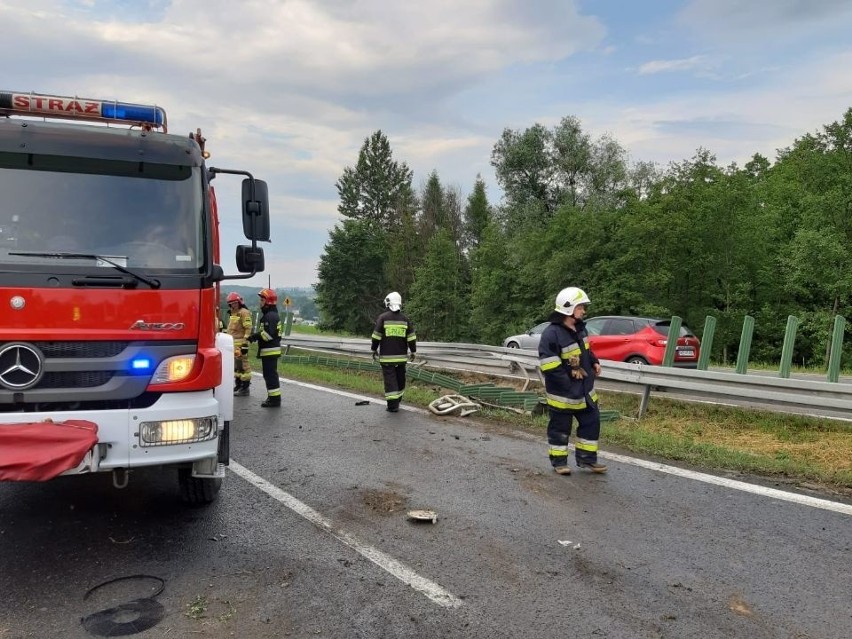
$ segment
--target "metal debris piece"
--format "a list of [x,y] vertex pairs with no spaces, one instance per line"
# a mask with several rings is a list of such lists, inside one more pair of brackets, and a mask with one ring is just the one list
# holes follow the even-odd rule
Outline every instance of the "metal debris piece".
[[464,417],[476,412],[480,409],[480,405],[461,395],[445,395],[432,401],[428,407],[430,411],[437,415],[446,415],[455,413],[457,416]]
[[437,512],[430,510],[412,510],[407,513],[409,518],[416,521],[422,521],[424,522],[428,521],[434,524],[437,522]]

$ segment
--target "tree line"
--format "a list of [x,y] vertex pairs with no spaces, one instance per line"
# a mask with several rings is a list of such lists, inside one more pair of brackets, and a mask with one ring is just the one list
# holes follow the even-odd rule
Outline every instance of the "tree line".
[[[498,205],[489,202],[484,181],[479,175],[466,199],[458,187],[444,184],[435,169],[418,191],[412,185],[413,173],[405,162],[394,159],[388,138],[379,130],[365,139],[354,166],[345,168],[336,184],[343,221],[331,230],[319,266],[316,288],[322,327],[368,336],[387,291],[400,291],[421,340],[499,344],[506,336],[526,329],[549,315],[556,292],[568,285],[581,286],[593,299],[589,315],[611,314],[668,317],[678,314],[699,336],[707,315],[718,319],[712,354],[714,361],[730,361],[736,354],[744,316],[755,317],[752,360],[778,361],[788,314],[800,319],[795,362],[818,366],[826,361],[834,316],[849,317],[852,300],[852,107],[839,120],[794,140],[789,147],[779,150],[774,162],[757,153],[743,166],[720,166],[712,152],[700,147],[692,158],[663,167],[647,162],[631,162],[624,147],[610,136],[592,137],[575,117],[566,117],[550,128],[537,123],[523,130],[505,129],[492,148],[491,163],[504,198]],[[846,345],[844,361],[847,365],[852,348]]]

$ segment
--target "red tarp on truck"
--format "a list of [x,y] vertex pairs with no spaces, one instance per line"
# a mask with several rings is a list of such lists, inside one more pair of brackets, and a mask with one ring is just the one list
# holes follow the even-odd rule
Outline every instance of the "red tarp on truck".
[[42,422],[11,424],[0,424],[0,481],[46,481],[78,466],[88,452],[98,441],[96,423],[84,420],[68,420],[64,422]]

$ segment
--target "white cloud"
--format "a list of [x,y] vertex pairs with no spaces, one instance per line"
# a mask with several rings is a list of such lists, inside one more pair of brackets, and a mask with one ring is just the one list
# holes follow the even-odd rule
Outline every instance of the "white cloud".
[[687,71],[699,68],[706,68],[708,61],[708,57],[703,55],[697,55],[688,58],[669,60],[655,60],[642,64],[639,68],[639,74],[644,75],[667,72],[674,72]]
[[[272,279],[287,285],[310,283],[329,230],[338,219],[335,183],[345,166],[354,164],[363,139],[379,128],[389,136],[395,159],[407,162],[415,171],[415,185],[435,168],[443,181],[469,191],[477,172],[493,185],[489,153],[504,126],[523,128],[575,113],[594,134],[610,133],[638,159],[665,162],[687,158],[699,145],[712,149],[722,162],[742,161],[758,150],[769,156],[801,134],[838,118],[852,104],[851,51],[846,44],[852,6],[849,2],[693,0],[678,14],[658,12],[640,27],[615,11],[607,20],[583,14],[571,0],[436,0],[421,3],[378,0],[153,0],[136,4],[132,16],[106,0],[0,0],[0,57],[6,60],[3,88],[162,104],[169,114],[170,132],[183,134],[201,127],[208,139],[212,165],[247,170],[269,182],[274,243],[265,246]],[[239,180],[223,177],[216,182],[222,216],[225,266],[232,265],[233,246],[243,241],[236,209]],[[617,42],[605,39],[609,27],[621,26]],[[806,42],[798,48],[789,47],[791,39]],[[739,48],[734,55],[727,45],[734,40]],[[710,70],[720,75],[707,83]]]

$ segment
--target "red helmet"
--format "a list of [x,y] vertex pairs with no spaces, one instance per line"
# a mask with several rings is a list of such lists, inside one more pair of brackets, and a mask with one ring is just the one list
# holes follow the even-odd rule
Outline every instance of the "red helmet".
[[234,292],[230,292],[226,297],[227,303],[238,302],[239,304],[243,304],[243,299],[238,293]]
[[264,300],[266,304],[273,305],[277,303],[277,295],[274,290],[268,288],[264,288],[259,291],[258,295]]

